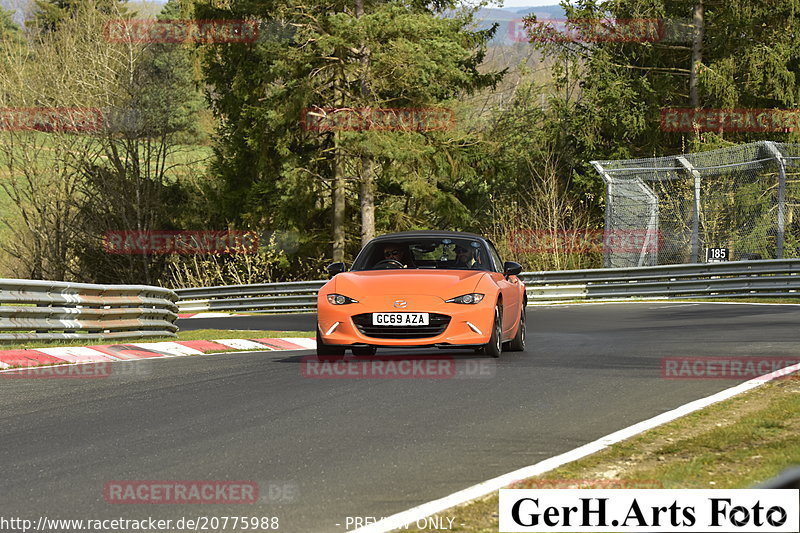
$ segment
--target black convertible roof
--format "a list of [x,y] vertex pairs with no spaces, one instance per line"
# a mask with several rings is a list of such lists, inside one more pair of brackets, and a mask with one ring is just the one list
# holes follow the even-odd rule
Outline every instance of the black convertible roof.
[[401,238],[428,237],[459,237],[474,238],[482,240],[489,240],[484,237],[479,235],[467,232],[460,232],[440,230],[418,230],[414,231],[410,231],[387,234],[376,237],[372,240],[376,241],[389,240]]
[[487,238],[477,234],[466,232],[462,232],[439,230],[419,230],[415,231],[409,231],[385,234],[374,238],[367,243],[361,250],[354,261],[354,267],[359,264],[359,260],[364,261],[364,257],[369,254],[365,251],[374,244],[380,245],[381,242],[403,241],[408,239],[431,238],[437,239],[442,238],[459,238],[474,239],[483,243],[484,246],[491,245],[491,241]]

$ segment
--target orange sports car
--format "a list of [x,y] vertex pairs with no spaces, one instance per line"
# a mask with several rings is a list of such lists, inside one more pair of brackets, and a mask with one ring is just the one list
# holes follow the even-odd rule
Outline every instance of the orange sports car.
[[493,244],[487,239],[470,233],[435,231],[416,231],[383,235],[372,240],[362,249],[348,272],[344,263],[334,263],[327,268],[332,277],[319,291],[317,303],[317,354],[321,356],[342,356],[348,348],[356,355],[374,355],[378,347],[397,348],[424,347],[468,347],[498,358],[502,350],[521,351],[525,348],[525,317],[526,293],[524,283],[518,278],[523,266],[514,262],[502,262]]

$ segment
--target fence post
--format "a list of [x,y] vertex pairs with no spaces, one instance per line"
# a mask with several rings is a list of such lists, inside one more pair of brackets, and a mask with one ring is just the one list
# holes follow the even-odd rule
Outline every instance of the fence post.
[[693,215],[692,226],[691,249],[691,260],[694,264],[699,262],[699,234],[700,206],[701,199],[700,195],[701,189],[701,177],[700,172],[696,170],[692,164],[682,156],[678,156],[677,160],[694,178],[694,192]]
[[608,268],[611,267],[609,250],[607,245],[608,239],[608,233],[610,230],[610,224],[612,204],[612,198],[611,189],[613,185],[613,181],[609,174],[604,169],[599,161],[591,161],[591,163],[600,174],[606,184],[606,201],[604,219],[603,257],[604,268]]
[[777,217],[776,254],[776,259],[783,259],[783,254],[785,231],[785,198],[786,178],[785,161],[781,153],[772,141],[765,141],[765,145],[773,158],[778,162],[778,194]]

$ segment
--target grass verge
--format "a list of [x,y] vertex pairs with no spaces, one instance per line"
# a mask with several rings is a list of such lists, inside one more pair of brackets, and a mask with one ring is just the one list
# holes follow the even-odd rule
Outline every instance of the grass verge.
[[290,337],[314,337],[316,333],[307,331],[282,331],[260,330],[233,330],[201,329],[200,330],[182,331],[178,332],[177,337],[135,338],[126,339],[92,340],[46,341],[34,341],[9,344],[0,343],[0,350],[29,349],[52,347],[87,346],[106,344],[115,344],[172,341],[205,340],[224,339],[243,339]]
[[[614,488],[614,481],[622,488],[747,488],[773,477],[786,468],[800,464],[800,448],[797,444],[800,425],[800,374],[794,374],[706,408],[612,446],[605,450],[558,468],[548,473],[521,481],[509,488],[590,488],[593,484],[598,488]],[[496,492],[485,497],[442,512],[439,516],[454,518],[452,531],[466,533],[496,533],[498,529],[498,496]],[[415,529],[413,523],[409,530],[432,532],[436,529]]]

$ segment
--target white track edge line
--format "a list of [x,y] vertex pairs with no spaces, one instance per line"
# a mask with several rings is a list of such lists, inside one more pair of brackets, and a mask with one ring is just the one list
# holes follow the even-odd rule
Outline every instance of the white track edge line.
[[453,507],[487,495],[520,480],[544,473],[602,450],[611,445],[706,407],[750,390],[778,378],[800,370],[800,363],[755,378],[707,397],[692,401],[679,407],[605,436],[565,453],[552,457],[540,462],[483,482],[441,498],[390,516],[372,524],[353,530],[349,533],[384,533],[404,527],[421,519]]

